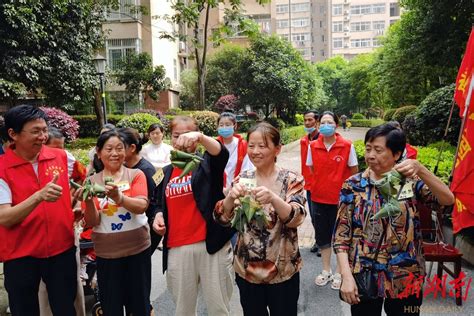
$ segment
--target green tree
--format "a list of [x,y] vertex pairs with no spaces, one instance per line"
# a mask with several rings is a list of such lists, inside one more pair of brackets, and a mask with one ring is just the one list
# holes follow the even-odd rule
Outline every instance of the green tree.
[[27,91],[39,97],[45,96],[49,105],[59,106],[92,96],[90,92],[97,82],[97,77],[91,60],[93,52],[103,44],[103,35],[101,25],[103,20],[105,7],[116,2],[103,0],[99,1],[77,1],[60,0],[56,1],[3,1],[0,5],[0,98],[15,102],[16,98]]
[[322,87],[322,83],[316,75],[314,70],[290,44],[276,36],[260,36],[252,40],[241,68],[241,73],[234,78],[238,84],[237,93],[242,104],[250,105],[255,109],[261,109],[267,118],[273,113],[288,122],[294,122],[296,111],[300,109],[320,107],[325,100],[325,95]]
[[[208,44],[210,39],[217,46],[223,42],[226,36],[237,34],[247,36],[254,36],[258,31],[257,25],[243,15],[241,10],[242,0],[196,0],[192,1],[176,1],[171,6],[175,13],[171,16],[167,16],[161,17],[172,23],[191,30],[190,35],[185,32],[178,32],[174,34],[162,33],[162,37],[183,40],[191,44],[192,56],[196,63],[198,92],[199,90],[197,109],[204,109],[206,97],[206,88],[207,62]],[[230,5],[225,9],[224,16],[225,23],[221,25],[212,25],[213,33],[209,35],[209,18],[212,9],[220,10],[222,5]],[[257,3],[262,4],[269,2],[269,0],[256,0]]]
[[145,101],[148,97],[154,100],[158,100],[160,92],[168,88],[170,84],[170,79],[165,77],[166,73],[165,68],[161,65],[153,67],[151,56],[147,53],[142,53],[138,54],[132,54],[120,61],[117,69],[114,74],[118,84],[125,86],[131,98],[135,97],[142,93],[145,95]]
[[183,109],[193,109],[197,101],[198,92],[197,79],[197,71],[194,69],[187,69],[182,71],[180,77],[180,107]]

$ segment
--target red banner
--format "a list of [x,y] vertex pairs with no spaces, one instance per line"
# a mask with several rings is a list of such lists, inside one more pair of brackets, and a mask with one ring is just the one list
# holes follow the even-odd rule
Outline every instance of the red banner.
[[455,91],[454,98],[460,109],[460,116],[463,117],[464,115],[466,101],[470,84],[471,83],[474,65],[474,28],[472,28],[470,36],[467,45],[465,53],[460,67],[458,73],[456,80],[456,87]]
[[474,154],[473,150],[474,146],[474,106],[472,103],[472,80],[474,65],[474,28],[473,28],[468,42],[466,50],[456,81],[456,88],[454,98],[460,108],[460,116],[463,118],[466,106],[468,106],[468,111],[458,148],[457,157],[453,174],[453,180],[451,184],[451,189],[455,196],[456,200],[452,216],[454,234],[464,228],[474,226]]

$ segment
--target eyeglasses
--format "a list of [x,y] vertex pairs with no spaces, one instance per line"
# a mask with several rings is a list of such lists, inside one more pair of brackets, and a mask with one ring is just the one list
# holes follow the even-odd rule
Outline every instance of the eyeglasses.
[[41,135],[42,134],[46,134],[47,136],[48,132],[48,129],[46,128],[42,129],[36,129],[28,131],[22,130],[23,133],[23,131],[28,133],[36,137]]

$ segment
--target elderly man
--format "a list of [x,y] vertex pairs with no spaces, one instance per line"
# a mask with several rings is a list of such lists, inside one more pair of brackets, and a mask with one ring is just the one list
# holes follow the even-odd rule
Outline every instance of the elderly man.
[[40,280],[44,281],[47,287],[51,308],[54,315],[76,315],[74,304],[77,286],[76,265],[73,226],[73,215],[68,180],[68,161],[65,151],[48,147],[44,145],[48,137],[48,131],[45,112],[28,105],[20,105],[9,110],[5,115],[4,131],[13,143],[0,158],[0,241],[0,260],[4,262],[5,287],[8,293],[12,315],[39,315],[38,292]]

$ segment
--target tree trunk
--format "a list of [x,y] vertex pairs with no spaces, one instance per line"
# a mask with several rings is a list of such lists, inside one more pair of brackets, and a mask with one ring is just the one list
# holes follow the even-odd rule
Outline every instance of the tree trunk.
[[93,89],[94,101],[94,106],[93,104],[94,109],[100,129],[102,129],[103,125],[103,116],[101,102],[102,102],[101,95],[100,91],[97,89]]

